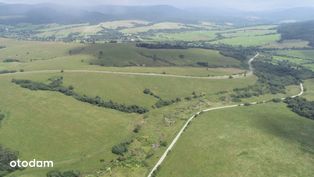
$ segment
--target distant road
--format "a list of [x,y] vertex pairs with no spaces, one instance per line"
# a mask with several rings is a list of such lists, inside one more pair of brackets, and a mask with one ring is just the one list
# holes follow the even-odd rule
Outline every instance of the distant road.
[[[229,79],[230,77],[230,75],[218,76],[203,77],[199,76],[193,76],[177,75],[169,74],[149,73],[145,73],[127,72],[109,71],[89,70],[64,70],[64,73],[92,73],[107,74],[122,75],[126,75],[145,76],[166,77],[178,78],[197,79],[214,80]],[[0,74],[0,76],[14,75],[23,74],[35,74],[54,73],[59,73],[62,71],[60,70],[35,70],[37,71],[32,71],[18,72],[14,73]],[[238,74],[236,75],[232,75],[231,74],[232,78],[241,78],[246,77],[242,74]]]
[[247,74],[252,75],[254,71],[254,69],[252,63],[260,54],[258,52],[255,56],[248,61],[249,69],[249,73]]

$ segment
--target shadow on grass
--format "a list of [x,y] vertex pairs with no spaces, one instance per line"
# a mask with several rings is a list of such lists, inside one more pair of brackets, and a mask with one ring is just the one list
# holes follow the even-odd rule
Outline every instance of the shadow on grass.
[[287,114],[283,112],[281,115],[277,113],[274,114],[270,113],[264,113],[260,118],[256,120],[255,125],[258,128],[264,131],[269,134],[279,137],[285,140],[285,141],[296,142],[300,145],[300,149],[304,152],[309,153],[314,155],[314,121],[299,116],[295,114]]

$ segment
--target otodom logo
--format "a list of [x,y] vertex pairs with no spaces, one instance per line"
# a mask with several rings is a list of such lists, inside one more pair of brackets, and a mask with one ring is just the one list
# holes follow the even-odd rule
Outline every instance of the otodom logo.
[[27,167],[34,168],[52,168],[54,165],[53,161],[41,161],[34,159],[30,161],[22,161],[19,159],[15,161],[11,161],[9,165],[11,166],[9,167],[16,168],[29,168]]

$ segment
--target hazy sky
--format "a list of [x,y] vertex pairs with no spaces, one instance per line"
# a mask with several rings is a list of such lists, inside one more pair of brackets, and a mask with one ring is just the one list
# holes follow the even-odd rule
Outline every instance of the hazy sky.
[[291,7],[308,6],[314,6],[314,0],[255,0],[196,0],[190,1],[192,0],[0,0],[0,2],[13,3],[42,3],[46,2],[61,3],[74,4],[78,5],[80,4],[84,5],[89,4],[103,4],[126,5],[143,5],[164,4],[171,5],[179,7],[202,7],[206,6],[209,7],[213,6],[217,7],[226,7],[246,10],[248,9],[255,10],[274,9]]

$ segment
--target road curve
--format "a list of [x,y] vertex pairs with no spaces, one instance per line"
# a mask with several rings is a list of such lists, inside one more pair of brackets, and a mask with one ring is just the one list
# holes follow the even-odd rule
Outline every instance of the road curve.
[[[152,177],[153,174],[163,162],[167,156],[168,154],[173,148],[176,143],[179,139],[183,133],[184,131],[193,120],[195,118],[202,113],[208,112],[210,111],[224,109],[238,107],[245,106],[245,104],[238,104],[236,105],[230,105],[218,107],[211,108],[200,111],[191,116],[178,133],[166,150],[156,164],[152,169],[148,175],[147,177]],[[290,96],[290,98],[295,98],[303,95],[304,91],[304,88],[302,83],[300,83],[300,92],[296,95]],[[248,104],[252,105],[256,105],[259,103],[257,102],[253,102]],[[282,98],[282,100],[288,99],[286,98]],[[266,101],[262,101],[262,103],[266,103]]]
[[254,70],[252,63],[260,54],[258,53],[248,61],[249,68],[249,72],[248,75],[252,75]]
[[[245,106],[245,104],[238,104],[234,105],[230,105],[218,107],[211,108],[200,111],[192,115],[180,130],[176,136],[166,150],[158,161],[155,165],[151,170],[147,177],[152,177],[153,174],[163,162],[167,156],[169,152],[173,149],[174,146],[190,123],[199,115],[202,113],[208,112],[210,111],[223,109],[232,108],[236,107]],[[291,96],[290,98],[295,98],[303,95],[304,91],[304,87],[302,83],[300,83],[300,92],[296,95]],[[250,71],[253,75],[253,70],[252,63],[259,55],[259,53],[257,53],[254,57],[249,60],[249,65]],[[255,105],[259,103],[257,102],[248,103],[251,105]],[[267,101],[263,101],[260,103],[267,103]],[[282,100],[288,99],[286,98],[282,98]]]

